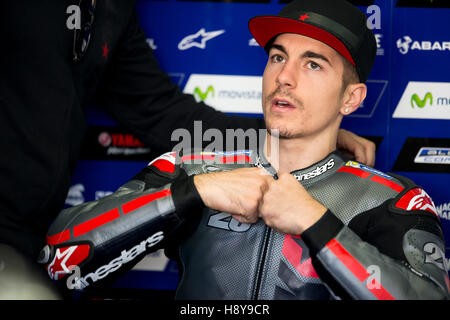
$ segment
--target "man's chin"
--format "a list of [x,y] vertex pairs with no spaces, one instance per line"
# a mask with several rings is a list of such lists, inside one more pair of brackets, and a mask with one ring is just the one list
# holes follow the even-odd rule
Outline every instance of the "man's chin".
[[289,139],[296,138],[298,135],[295,134],[286,128],[268,128],[267,130],[270,135],[274,137],[276,137],[280,139]]

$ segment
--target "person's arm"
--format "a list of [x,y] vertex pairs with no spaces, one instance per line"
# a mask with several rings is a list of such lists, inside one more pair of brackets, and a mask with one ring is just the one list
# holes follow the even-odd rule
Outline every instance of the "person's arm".
[[254,118],[228,115],[216,110],[202,102],[197,102],[191,94],[183,94],[178,86],[174,84],[168,74],[160,69],[159,65],[146,41],[146,36],[140,27],[136,11],[134,9],[127,29],[118,46],[114,51],[111,60],[103,78],[99,93],[96,100],[116,121],[130,130],[145,144],[155,149],[167,151],[173,148],[177,141],[171,141],[172,132],[179,128],[186,128],[193,137],[194,129],[194,121],[202,121],[202,133],[211,128],[216,128],[224,134],[226,129],[259,129],[265,126],[262,118]]
[[68,274],[75,273],[66,280],[69,289],[81,289],[98,283],[114,274],[116,275],[130,268],[148,253],[156,250],[172,237],[175,230],[187,220],[195,219],[196,215],[202,211],[203,204],[193,184],[193,176],[188,176],[181,165],[175,165],[175,153],[168,153],[154,160],[130,181],[109,196],[74,207],[63,210],[57,217],[49,229],[47,237],[47,245],[41,252],[39,262],[46,265],[49,276],[55,280],[65,279]]
[[[400,213],[391,210],[392,202],[387,202],[382,206],[351,222],[349,226],[344,226],[329,210],[317,224],[303,234],[302,238],[308,246],[313,257],[313,264],[321,278],[338,296],[356,299],[380,299],[384,300],[411,299],[450,299],[449,284],[446,265],[444,241],[436,218],[431,217],[426,213],[418,211]],[[372,219],[370,228],[361,235],[354,231],[364,224],[363,219]],[[399,214],[398,219],[392,219],[391,215]]]
[[[260,213],[266,224],[282,232],[299,235],[308,247],[315,269],[320,277],[338,298],[367,299],[450,299],[450,283],[448,278],[443,233],[432,200],[418,187],[408,180],[398,177],[407,186],[397,196],[370,210],[356,215],[346,226],[330,211],[312,197],[297,181],[288,174],[280,176],[278,181],[272,183],[265,194],[260,209]],[[283,196],[283,202],[278,201]]]
[[[196,225],[205,206],[218,210],[226,209],[236,215],[254,213],[257,209],[268,181],[272,178],[259,168],[252,167],[236,169],[229,171],[200,174],[189,165],[190,160],[185,161],[173,152],[169,152],[154,160],[143,170],[131,180],[109,196],[74,207],[63,210],[57,217],[48,231],[47,245],[41,252],[40,263],[45,264],[50,278],[57,280],[65,280],[69,289],[76,288],[80,289],[108,281],[127,271],[148,253],[162,247],[167,248],[182,241]],[[194,158],[203,156],[202,152],[190,154]],[[219,154],[216,159],[221,162]]]

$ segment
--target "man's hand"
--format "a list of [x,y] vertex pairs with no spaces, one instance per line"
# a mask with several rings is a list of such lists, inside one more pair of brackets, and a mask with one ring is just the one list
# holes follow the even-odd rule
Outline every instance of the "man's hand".
[[321,203],[314,199],[292,175],[288,173],[284,173],[279,176],[278,180],[274,180],[269,183],[268,188],[264,193],[263,199],[260,205],[259,210],[260,216],[268,226],[281,232],[295,235],[299,235],[315,223],[324,215],[327,210]]
[[337,143],[337,147],[341,152],[342,154],[351,159],[355,159],[357,161],[369,166],[374,166],[375,162],[375,157],[376,145],[371,141],[361,137],[349,131],[340,128],[338,135]]
[[229,171],[202,174],[194,176],[194,184],[204,203],[209,208],[229,213],[238,221],[244,223],[255,223],[258,219],[258,207],[269,184],[273,179],[265,170],[258,168],[242,168]]

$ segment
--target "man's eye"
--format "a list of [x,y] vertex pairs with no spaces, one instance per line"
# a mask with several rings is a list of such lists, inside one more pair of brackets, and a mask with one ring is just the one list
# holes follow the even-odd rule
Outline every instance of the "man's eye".
[[320,70],[321,68],[322,67],[318,64],[312,61],[310,61],[309,63],[308,61],[307,67],[312,70]]
[[272,62],[277,63],[279,63],[284,62],[284,58],[281,56],[277,54],[276,54],[272,56],[271,57]]

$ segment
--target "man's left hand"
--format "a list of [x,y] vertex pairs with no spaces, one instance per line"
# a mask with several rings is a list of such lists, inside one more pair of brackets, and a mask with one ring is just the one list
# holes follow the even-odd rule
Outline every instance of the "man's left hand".
[[264,194],[263,199],[259,207],[259,215],[269,227],[273,228],[280,232],[296,235],[300,235],[307,229],[315,223],[324,215],[327,210],[321,203],[314,199],[298,181],[289,173],[279,174],[278,180],[273,180]]
[[345,157],[346,156],[352,160],[355,160],[368,166],[373,167],[375,163],[376,146],[373,142],[344,129],[340,129],[338,134],[337,143],[337,147]]

